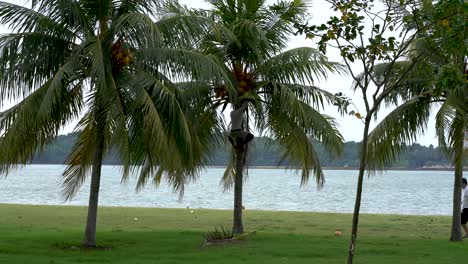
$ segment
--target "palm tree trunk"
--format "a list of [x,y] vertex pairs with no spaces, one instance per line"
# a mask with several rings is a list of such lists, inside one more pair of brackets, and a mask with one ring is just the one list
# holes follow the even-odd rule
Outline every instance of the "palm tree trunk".
[[367,152],[368,133],[369,129],[370,122],[370,118],[366,116],[362,144],[361,148],[360,163],[358,179],[356,196],[355,205],[353,216],[351,239],[349,245],[347,263],[352,264],[353,262],[354,253],[356,246],[357,236],[359,217],[361,202],[362,190],[364,174],[366,168]]
[[[461,218],[461,198],[462,185],[463,173],[463,160],[464,144],[466,123],[461,121],[455,129],[453,137],[457,140],[454,145],[454,156],[453,160],[454,166],[454,178],[453,201],[453,210],[451,232],[450,241],[462,241]],[[465,72],[466,65],[465,62],[465,54],[461,52],[457,58],[457,63],[460,67],[461,74]],[[458,109],[454,115],[461,120],[465,120],[462,115]],[[465,0],[460,0],[459,8],[462,9]],[[458,17],[462,24],[464,20],[463,15]]]
[[233,219],[234,217],[233,226],[233,234],[240,234],[244,232],[242,220],[242,205],[243,183],[243,177],[244,163],[245,149],[236,151],[235,168],[234,191],[234,212]]
[[[460,126],[455,129],[454,137],[458,139],[454,147],[454,163],[455,171],[453,197],[453,211],[451,233],[450,241],[462,241],[461,218],[461,195],[463,172],[463,160],[465,123],[463,121]],[[457,110],[456,117],[459,113]]]
[[83,244],[84,247],[96,247],[96,230],[97,216],[98,202],[100,183],[101,174],[101,170],[103,151],[103,144],[102,139],[98,137],[98,142],[96,148],[94,152],[93,165],[91,179],[90,193],[89,200],[87,220],[84,239]]
[[451,232],[451,236],[450,241],[462,241],[461,218],[461,194],[462,184],[461,186],[462,180],[462,167],[460,162],[456,162],[455,165],[454,189],[453,192],[453,212]]

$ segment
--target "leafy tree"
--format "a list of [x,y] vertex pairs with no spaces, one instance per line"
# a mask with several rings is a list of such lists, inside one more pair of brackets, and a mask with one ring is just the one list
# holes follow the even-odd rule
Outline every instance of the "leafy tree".
[[269,6],[262,0],[211,1],[213,9],[204,13],[215,22],[217,30],[205,38],[199,47],[203,53],[219,63],[226,73],[233,80],[234,86],[224,82],[215,82],[199,86],[198,93],[202,98],[209,98],[205,102],[209,109],[220,107],[224,110],[229,104],[234,112],[241,112],[242,124],[239,135],[229,132],[232,142],[232,158],[223,177],[226,188],[234,187],[234,220],[233,229],[234,233],[242,233],[244,229],[242,221],[242,187],[247,166],[246,162],[249,145],[244,141],[248,132],[255,130],[272,138],[278,145],[278,151],[284,159],[288,159],[302,171],[302,183],[306,183],[313,173],[318,184],[323,184],[323,174],[318,156],[311,139],[322,141],[326,149],[336,153],[340,152],[343,140],[331,118],[320,114],[316,109],[323,103],[324,97],[328,100],[334,100],[333,96],[312,85],[316,77],[326,77],[328,71],[341,71],[340,65],[330,62],[315,49],[303,47],[285,51],[288,39],[293,30],[293,24],[301,19],[307,10],[305,4],[301,0],[281,1]]
[[94,247],[101,168],[103,158],[110,149],[116,150],[123,166],[123,180],[138,166],[141,179],[149,174],[166,175],[176,190],[183,190],[183,183],[198,172],[195,164],[203,162],[205,149],[210,145],[207,139],[216,129],[203,128],[204,134],[198,134],[193,116],[197,114],[170,82],[171,78],[184,78],[188,75],[203,79],[207,76],[223,76],[219,68],[204,57],[182,48],[193,45],[191,36],[197,36],[206,29],[201,22],[199,26],[192,26],[189,19],[177,16],[164,16],[155,24],[151,17],[157,17],[158,1],[131,0],[127,1],[101,0],[34,0],[30,8],[0,1],[0,23],[10,27],[13,33],[0,36],[0,104],[11,99],[20,102],[0,114],[0,150],[0,173],[5,174],[20,165],[30,162],[37,150],[41,150],[55,138],[62,127],[75,118],[81,118],[76,128],[79,135],[72,152],[67,159],[67,167],[64,172],[64,194],[68,200],[76,193],[91,171],[91,183],[87,222],[83,246]]
[[[377,117],[378,111],[398,88],[400,84],[417,64],[419,57],[413,58],[403,70],[397,62],[407,57],[411,48],[410,43],[416,38],[420,28],[408,28],[403,25],[403,18],[418,6],[418,1],[392,0],[384,1],[380,4],[373,1],[367,1],[355,0],[351,1],[341,0],[328,0],[334,10],[341,15],[332,16],[326,23],[319,25],[306,25],[298,26],[300,32],[305,32],[309,38],[318,38],[319,49],[325,53],[328,46],[333,46],[338,49],[354,81],[353,90],[361,92],[365,108],[362,112],[349,112],[364,124],[356,197],[350,243],[349,244],[347,263],[353,263],[356,246],[364,173],[367,171],[371,172],[381,168],[377,165],[386,164],[395,157],[396,150],[405,146],[395,144],[389,145],[388,151],[378,151],[379,139],[373,142],[369,140],[373,133],[370,129],[372,119]],[[425,103],[420,105],[419,113],[428,114],[429,110]],[[381,123],[378,125],[384,130],[399,129],[400,125],[394,128]],[[363,71],[356,72],[353,62],[358,64]],[[374,75],[377,70],[381,73],[379,79]],[[415,138],[414,134],[406,136],[410,139]],[[398,40],[395,36],[401,36]]]

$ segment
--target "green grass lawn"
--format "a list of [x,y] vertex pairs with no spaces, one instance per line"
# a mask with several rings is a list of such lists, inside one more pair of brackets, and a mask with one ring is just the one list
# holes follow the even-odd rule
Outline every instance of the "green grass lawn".
[[[97,241],[104,249],[92,250],[85,250],[78,248],[82,238],[86,213],[86,207],[13,205],[0,204],[0,263],[151,263],[309,263],[345,263],[351,223],[351,215],[345,214],[257,211],[245,211],[245,226],[248,231],[258,231],[245,243],[205,248],[200,247],[205,232],[222,225],[226,227],[231,227],[231,212],[220,210],[195,210],[192,214],[189,209],[168,209],[101,207],[99,213]],[[449,242],[450,217],[385,215],[362,215],[355,259],[355,263],[390,264],[404,263],[439,264],[466,263],[468,259],[468,242],[456,243]],[[335,230],[343,231],[343,237],[334,237]]]

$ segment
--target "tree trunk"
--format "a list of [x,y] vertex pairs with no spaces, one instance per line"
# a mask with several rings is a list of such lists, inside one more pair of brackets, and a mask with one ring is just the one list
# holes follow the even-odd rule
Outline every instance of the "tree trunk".
[[[454,137],[460,139],[455,142],[454,151],[454,166],[455,168],[453,198],[453,212],[452,221],[451,236],[450,241],[462,241],[461,218],[461,192],[462,188],[463,168],[464,135],[465,124],[461,122],[460,126],[455,129]],[[456,116],[459,116],[459,112],[457,110]]]
[[450,241],[462,241],[461,218],[461,205],[462,171],[462,166],[457,166],[456,162],[455,167],[454,187],[453,194],[453,214],[452,219],[451,236]]
[[347,263],[352,264],[353,262],[354,253],[356,245],[359,217],[361,202],[362,190],[364,174],[366,168],[367,154],[367,148],[368,134],[370,122],[370,118],[366,116],[362,144],[361,148],[360,163],[358,179],[356,196],[355,205],[353,216],[351,239],[349,245]]
[[[460,122],[454,131],[452,136],[457,140],[454,144],[454,156],[453,160],[454,168],[454,178],[453,201],[453,210],[451,231],[451,235],[450,240],[459,242],[463,240],[462,236],[461,223],[461,215],[462,199],[461,194],[462,190],[463,168],[463,159],[465,132],[466,126],[466,122]],[[466,68],[465,59],[465,54],[461,52],[457,58],[457,63],[460,67],[461,73],[464,73]],[[460,116],[462,115],[458,109],[454,116],[460,120],[465,120],[467,116]],[[460,0],[460,4],[459,7],[461,12],[465,0]],[[458,16],[459,20],[462,24],[464,20],[464,16]],[[464,87],[459,87],[462,89]]]
[[245,150],[244,148],[241,150],[236,150],[235,168],[234,191],[234,212],[233,219],[234,217],[233,226],[233,234],[240,234],[244,232],[242,220],[242,206],[243,178],[244,162]]
[[95,150],[94,151],[93,165],[92,170],[90,192],[88,209],[87,222],[85,231],[85,235],[83,243],[84,247],[96,247],[96,232],[97,214],[98,202],[100,183],[101,174],[101,170],[103,151],[103,143],[101,138],[97,137],[98,142]]
[[[103,138],[103,129],[100,123],[95,120],[97,124],[95,137],[96,141],[96,146],[94,150],[90,189],[87,220],[85,231],[85,236],[83,242],[83,247],[96,247],[96,234],[97,214],[99,194],[101,173],[103,154],[104,143]],[[108,29],[108,17],[99,17],[99,37],[101,41],[101,45],[103,44],[102,40],[106,38]],[[98,116],[101,109],[98,107],[95,115]],[[112,71],[109,71],[111,78],[113,78]],[[106,81],[108,81],[109,74],[106,74]],[[97,101],[103,101],[98,96]],[[97,103],[98,106],[102,104]]]

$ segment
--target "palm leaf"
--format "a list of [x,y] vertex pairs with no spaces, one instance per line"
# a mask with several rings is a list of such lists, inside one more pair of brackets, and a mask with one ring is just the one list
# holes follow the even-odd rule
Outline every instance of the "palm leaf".
[[431,107],[426,97],[416,97],[402,104],[385,117],[372,131],[369,135],[367,147],[368,156],[373,158],[367,160],[367,165],[370,171],[384,170],[391,166],[393,161],[397,159],[399,155],[406,145],[416,140],[419,133],[424,133],[428,123]]
[[343,66],[337,63],[329,62],[326,57],[316,50],[316,49],[303,47],[286,51],[273,57],[266,61],[256,69],[256,73],[264,80],[275,81],[285,83],[293,82],[305,85],[314,83],[317,80],[314,78],[326,78],[329,72],[344,72]]
[[77,193],[85,181],[91,170],[91,166],[94,156],[94,147],[96,144],[96,131],[95,120],[91,111],[80,120],[80,121],[75,130],[80,133],[78,138],[66,162],[67,166],[63,173],[62,192],[66,200],[72,199]]
[[[19,98],[26,96],[39,87],[56,73],[65,62],[68,55],[70,54],[73,43],[63,39],[38,33],[14,33],[0,36],[0,72],[1,70],[0,89],[1,101]],[[55,49],[59,49],[64,52],[49,52]],[[21,87],[19,90],[15,87]]]
[[321,167],[319,158],[312,143],[303,129],[289,119],[288,115],[280,111],[276,112],[270,112],[269,121],[269,126],[271,130],[270,134],[274,140],[278,142],[279,146],[279,152],[281,155],[281,159],[280,163],[285,160],[290,161],[297,170],[301,170],[301,185],[306,184],[312,172],[318,186],[322,186],[324,182],[324,175]]
[[182,49],[162,48],[156,48],[143,50],[138,55],[143,63],[148,66],[157,65],[158,71],[167,76],[175,82],[184,81],[191,79],[199,81],[205,81],[217,83],[224,83],[229,91],[233,94],[235,90],[232,78],[225,70],[225,66],[220,64],[215,58],[203,55],[196,52]]
[[[44,146],[52,141],[57,135],[62,126],[77,117],[80,112],[82,107],[81,100],[82,96],[81,91],[82,87],[79,83],[71,86],[69,90],[67,86],[51,87],[51,82],[48,82],[40,88],[13,107],[4,112],[0,113],[0,131],[4,131],[0,139],[0,145],[3,151],[0,160],[0,173],[4,174],[8,174],[9,170],[17,166],[17,164],[24,164],[30,162],[37,150],[41,150]],[[51,88],[55,91],[49,92]]]

